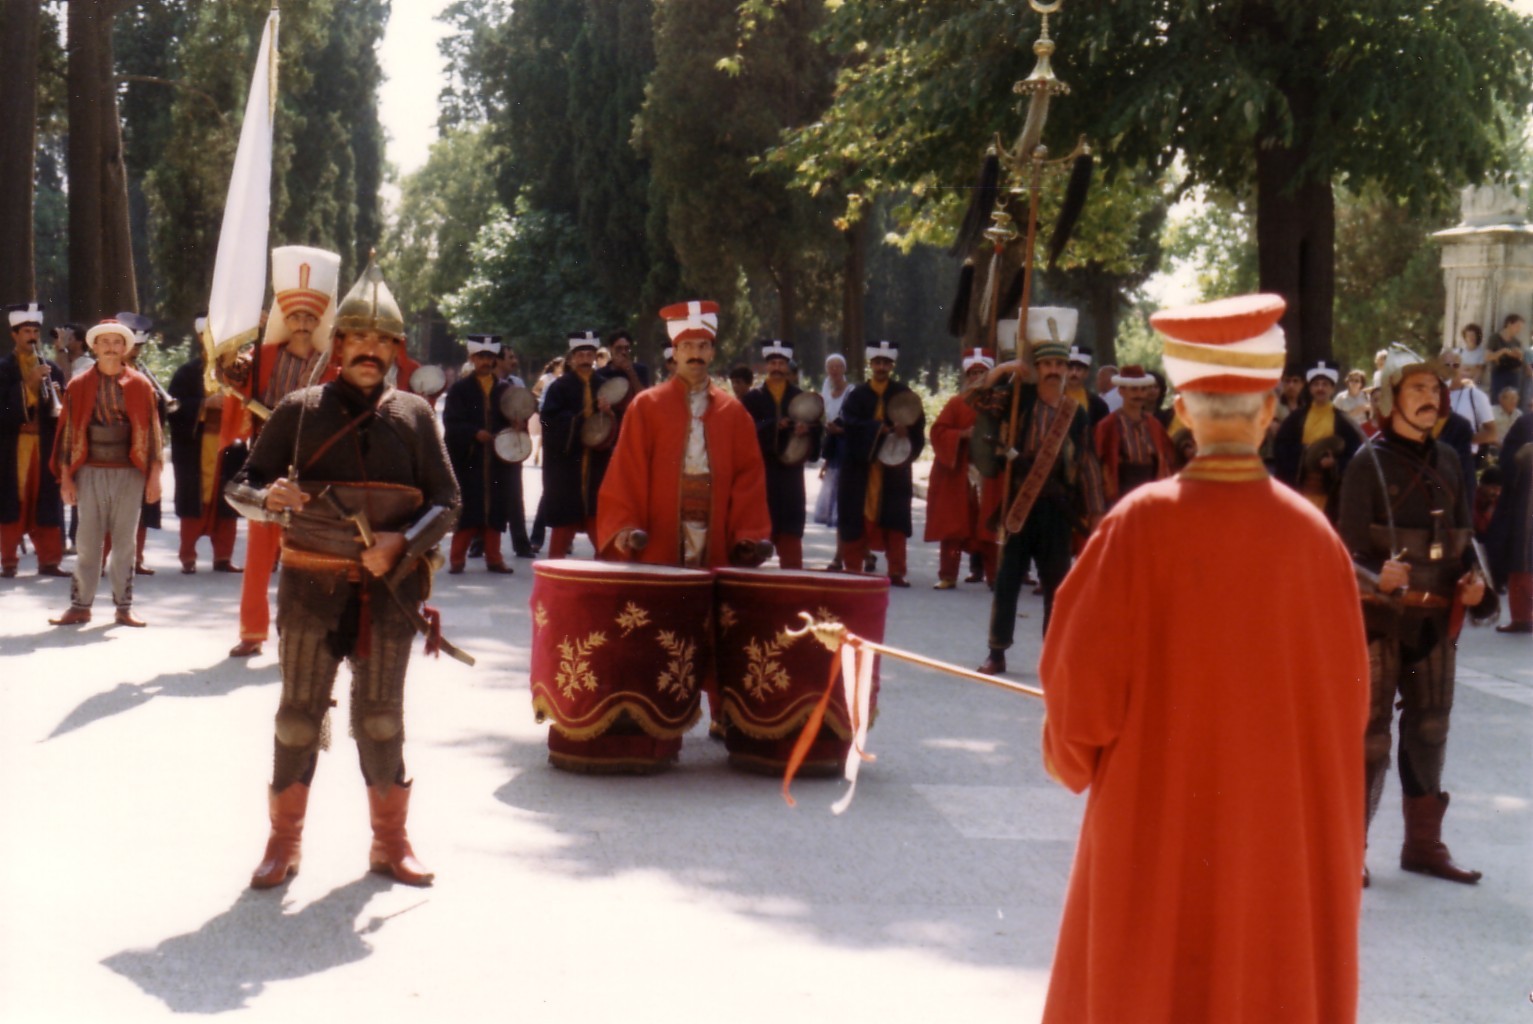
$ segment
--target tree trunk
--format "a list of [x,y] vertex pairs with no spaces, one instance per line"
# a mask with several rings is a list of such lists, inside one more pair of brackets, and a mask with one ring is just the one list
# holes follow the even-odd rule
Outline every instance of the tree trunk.
[[796,271],[791,267],[786,267],[774,275],[777,284],[779,320],[778,324],[779,338],[785,341],[798,352],[797,324],[798,302]]
[[[5,86],[0,92],[0,279],[0,303],[33,301],[36,296],[34,211],[35,159],[37,144],[37,88],[41,0],[5,0],[0,5],[0,38],[6,47]],[[4,346],[9,349],[9,334],[5,335]]]
[[1256,149],[1258,270],[1261,290],[1281,295],[1288,304],[1281,325],[1285,333],[1289,362],[1307,366],[1332,357],[1332,342],[1335,265],[1335,209],[1332,185],[1328,178],[1299,181],[1298,171],[1308,155],[1305,149],[1258,144]]
[[70,311],[73,318],[90,320],[138,308],[132,254],[126,170],[123,155],[111,32],[119,2],[71,3],[68,10],[68,55]]
[[841,333],[842,353],[847,361],[849,379],[855,382],[864,380],[866,340],[864,302],[866,294],[866,253],[867,217],[863,216],[851,224],[845,233],[847,247],[843,264],[843,303]]

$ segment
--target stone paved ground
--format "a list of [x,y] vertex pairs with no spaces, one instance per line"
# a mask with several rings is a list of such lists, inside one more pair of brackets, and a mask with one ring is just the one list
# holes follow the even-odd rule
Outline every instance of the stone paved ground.
[[[411,832],[439,884],[421,892],[368,875],[366,802],[348,739],[322,760],[310,807],[303,874],[282,891],[257,894],[244,887],[266,837],[264,792],[278,684],[273,656],[231,663],[238,582],[229,576],[178,576],[170,534],[155,535],[148,556],[160,575],[139,582],[139,608],[152,627],[49,632],[43,621],[67,605],[68,581],[26,577],[0,583],[0,1022],[131,1021],[198,1015],[257,1021],[1027,1021],[1038,1015],[1082,803],[1044,778],[1036,751],[1041,708],[1031,700],[899,664],[885,665],[882,707],[855,805],[841,818],[829,814],[839,783],[799,782],[800,807],[787,810],[771,781],[730,771],[721,748],[694,731],[674,772],[643,780],[576,778],[548,769],[527,693],[529,563],[511,577],[442,577],[439,598],[454,638],[480,656],[479,668],[420,660],[411,674],[408,759],[418,783]],[[1455,796],[1447,832],[1458,859],[1487,873],[1476,889],[1405,876],[1393,863],[1401,832],[1395,782],[1373,833],[1374,886],[1364,899],[1363,1021],[1531,1021],[1533,977],[1533,644],[1479,630],[1465,638],[1447,781]],[[935,594],[935,549],[913,546],[913,589],[893,594],[890,641],[968,666],[980,659],[989,597],[982,586]],[[1016,666],[1035,663],[1040,599],[1025,596]],[[811,565],[829,558],[831,537],[816,526],[805,548]]]

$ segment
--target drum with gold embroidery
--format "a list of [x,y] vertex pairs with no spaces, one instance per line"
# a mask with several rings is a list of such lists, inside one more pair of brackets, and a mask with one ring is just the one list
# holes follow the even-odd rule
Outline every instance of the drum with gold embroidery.
[[531,598],[532,634],[530,689],[537,721],[549,721],[549,760],[557,768],[586,772],[644,773],[662,770],[676,760],[685,733],[698,719],[703,682],[712,670],[712,576],[708,571],[661,566],[562,559],[536,562]]
[[[738,768],[781,775],[804,724],[827,685],[833,654],[811,636],[789,637],[785,631],[803,626],[799,612],[842,622],[850,631],[869,640],[883,641],[890,583],[886,577],[803,570],[720,568],[715,570],[715,660],[730,762]],[[800,772],[804,774],[840,773],[853,735],[851,718],[838,682],[818,735]],[[872,708],[876,709],[877,673],[875,668]]]

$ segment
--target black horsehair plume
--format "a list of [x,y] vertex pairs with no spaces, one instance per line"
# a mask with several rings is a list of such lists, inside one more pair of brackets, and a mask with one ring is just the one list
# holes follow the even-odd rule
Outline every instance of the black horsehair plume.
[[961,269],[957,291],[948,320],[948,331],[955,337],[961,337],[965,333],[975,274],[974,262],[972,258],[965,261]]
[[999,157],[991,151],[985,157],[963,221],[949,255],[961,258],[967,257],[978,244],[990,222],[990,216],[994,208],[998,187],[1000,172]]
[[1051,270],[1055,269],[1059,258],[1068,242],[1085,204],[1093,171],[1094,158],[1088,151],[1077,157],[1074,163],[1063,202],[1048,245],[1048,265]]
[[1021,302],[1024,283],[1024,268],[1019,268],[1014,273],[1006,290],[1002,295],[1000,309],[1003,313],[1003,318],[1016,313],[1019,309]]

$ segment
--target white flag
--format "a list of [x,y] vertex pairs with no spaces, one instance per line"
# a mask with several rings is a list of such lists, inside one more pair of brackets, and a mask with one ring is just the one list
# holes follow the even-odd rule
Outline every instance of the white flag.
[[208,306],[208,330],[214,350],[233,339],[256,340],[266,287],[274,116],[277,93],[277,51],[279,11],[272,9],[264,29],[245,110],[237,152],[226,201]]

